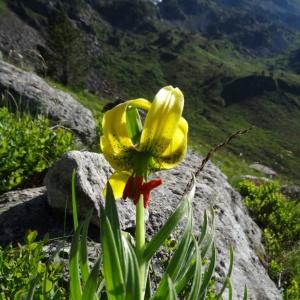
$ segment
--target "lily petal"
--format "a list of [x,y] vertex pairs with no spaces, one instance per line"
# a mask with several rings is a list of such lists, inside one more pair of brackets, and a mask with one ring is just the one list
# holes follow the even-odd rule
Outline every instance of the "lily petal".
[[128,163],[127,163],[130,150],[133,146],[132,142],[128,135],[127,131],[126,122],[126,113],[127,103],[123,103],[118,105],[112,109],[106,112],[103,118],[102,125],[103,131],[103,135],[100,141],[101,148],[105,157],[112,166],[114,168],[117,170],[128,169]]
[[139,99],[135,99],[127,101],[127,103],[128,105],[148,111],[149,110],[151,106],[151,102],[143,98],[137,98]]
[[[121,171],[123,172],[117,172],[113,173],[109,180],[108,180],[112,188],[115,199],[118,200],[122,198],[123,192],[127,181],[130,176],[130,173],[125,171]],[[106,187],[104,192],[105,194],[106,192]]]
[[126,108],[130,105],[147,110],[150,108],[151,104],[150,102],[144,99],[134,99],[120,104],[105,113],[102,123],[103,135],[100,140],[100,145],[104,155],[107,160],[115,170],[131,170],[133,167],[133,160],[132,155],[135,150],[132,142],[128,134],[126,123]]
[[169,169],[174,167],[183,160],[186,154],[187,150],[187,142],[188,124],[185,119],[181,117],[179,124],[175,132],[172,137],[171,141],[165,151],[159,155],[153,158],[154,168],[158,170],[163,169]]
[[171,86],[167,86],[160,90],[155,97],[146,117],[138,151],[149,152],[155,156],[161,155],[168,147],[177,128],[182,113],[184,101],[184,97],[182,93],[178,88],[174,88]]

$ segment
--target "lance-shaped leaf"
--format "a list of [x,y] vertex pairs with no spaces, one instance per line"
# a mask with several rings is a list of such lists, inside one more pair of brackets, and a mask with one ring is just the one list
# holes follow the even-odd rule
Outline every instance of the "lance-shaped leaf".
[[149,261],[152,257],[154,254],[169,236],[170,234],[178,224],[182,218],[186,214],[194,196],[195,190],[195,183],[194,183],[191,190],[190,191],[181,201],[175,211],[168,219],[161,229],[159,231],[146,246],[144,253],[144,257],[145,261]]
[[80,233],[82,228],[82,224],[78,226],[73,236],[70,253],[69,266],[69,270],[70,278],[69,280],[70,284],[70,288],[72,300],[81,300],[82,292],[80,276],[79,258],[80,238]]
[[103,263],[106,292],[109,300],[124,300],[126,293],[126,288],[124,280],[124,276],[121,264],[120,253],[120,249],[117,248],[117,244],[111,224],[107,216],[104,207],[100,202],[100,215],[101,213],[100,222],[100,236],[101,244],[103,255]]

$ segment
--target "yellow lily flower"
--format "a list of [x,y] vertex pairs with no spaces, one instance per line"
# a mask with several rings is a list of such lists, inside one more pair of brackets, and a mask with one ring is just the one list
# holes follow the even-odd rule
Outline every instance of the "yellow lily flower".
[[[152,103],[145,99],[141,98],[127,101],[118,105],[105,113],[102,124],[103,132],[100,142],[101,147],[104,155],[107,160],[116,171],[109,180],[112,186],[115,198],[120,198],[125,187],[126,181],[130,175],[135,175],[147,177],[147,174],[152,171],[174,168],[185,156],[187,149],[187,141],[188,125],[185,119],[181,116],[184,103],[184,97],[180,89],[168,86],[161,89],[156,95]],[[128,132],[126,118],[126,112],[129,107],[133,107],[147,111],[146,117],[144,123],[138,142],[134,144]]]

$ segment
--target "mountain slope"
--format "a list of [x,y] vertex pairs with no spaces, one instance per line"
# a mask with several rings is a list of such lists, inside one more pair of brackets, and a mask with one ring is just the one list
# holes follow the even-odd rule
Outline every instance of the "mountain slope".
[[[259,1],[240,1],[237,8],[237,1],[161,1],[156,5],[149,1],[114,1],[110,0],[102,1],[62,1],[26,0],[10,2],[6,12],[11,14],[10,22],[17,18],[38,33],[42,42],[37,41],[35,50],[46,57],[50,50],[47,41],[49,37],[48,33],[56,14],[64,10],[73,26],[79,30],[87,49],[88,63],[87,79],[85,87],[101,97],[124,100],[128,98],[145,97],[151,98],[161,86],[169,84],[180,87],[184,91],[186,102],[185,115],[189,122],[191,142],[204,151],[208,146],[222,141],[231,133],[241,128],[255,126],[251,132],[234,143],[229,149],[236,157],[241,156],[246,162],[257,161],[270,165],[280,173],[296,181],[300,181],[300,124],[300,77],[292,71],[290,56],[292,50],[284,51],[290,47],[296,49],[298,31],[296,25],[288,25],[281,19],[275,20],[280,14],[284,14],[290,5],[294,5],[293,13],[298,14],[297,2],[286,1],[286,5],[275,1],[263,2],[272,4],[272,14],[268,15]],[[0,41],[0,50],[8,57],[9,47]],[[166,10],[168,3],[173,5],[173,9]],[[212,30],[211,23],[217,26],[217,31]],[[45,61],[49,67],[52,61]]]

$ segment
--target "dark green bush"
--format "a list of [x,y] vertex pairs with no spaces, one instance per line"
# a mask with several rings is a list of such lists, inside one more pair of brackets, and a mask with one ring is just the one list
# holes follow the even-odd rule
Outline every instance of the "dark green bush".
[[0,247],[0,299],[6,300],[13,299],[27,299],[31,286],[35,285],[35,289],[34,298],[29,299],[65,299],[66,291],[63,287],[63,265],[57,261],[51,260],[46,257],[46,253],[43,249],[47,238],[40,242],[36,242],[35,239],[37,235],[37,231],[29,231],[25,238],[25,245],[19,245],[14,248],[11,244],[4,249]]
[[248,181],[242,181],[238,184],[238,188],[244,199],[245,203],[254,219],[263,230],[263,238],[266,250],[269,257],[268,269],[270,277],[277,282],[280,279],[282,285],[285,289],[285,299],[300,299],[300,287],[299,285],[300,279],[300,204],[298,201],[287,200],[284,195],[279,192],[279,184],[275,182],[270,182],[257,185]]
[[15,187],[25,183],[34,175],[40,173],[46,169],[65,152],[71,148],[73,138],[71,133],[60,128],[54,130],[49,127],[49,121],[45,118],[40,116],[36,119],[32,119],[29,115],[17,116],[11,113],[5,108],[0,108],[0,173],[0,193],[8,191]]

